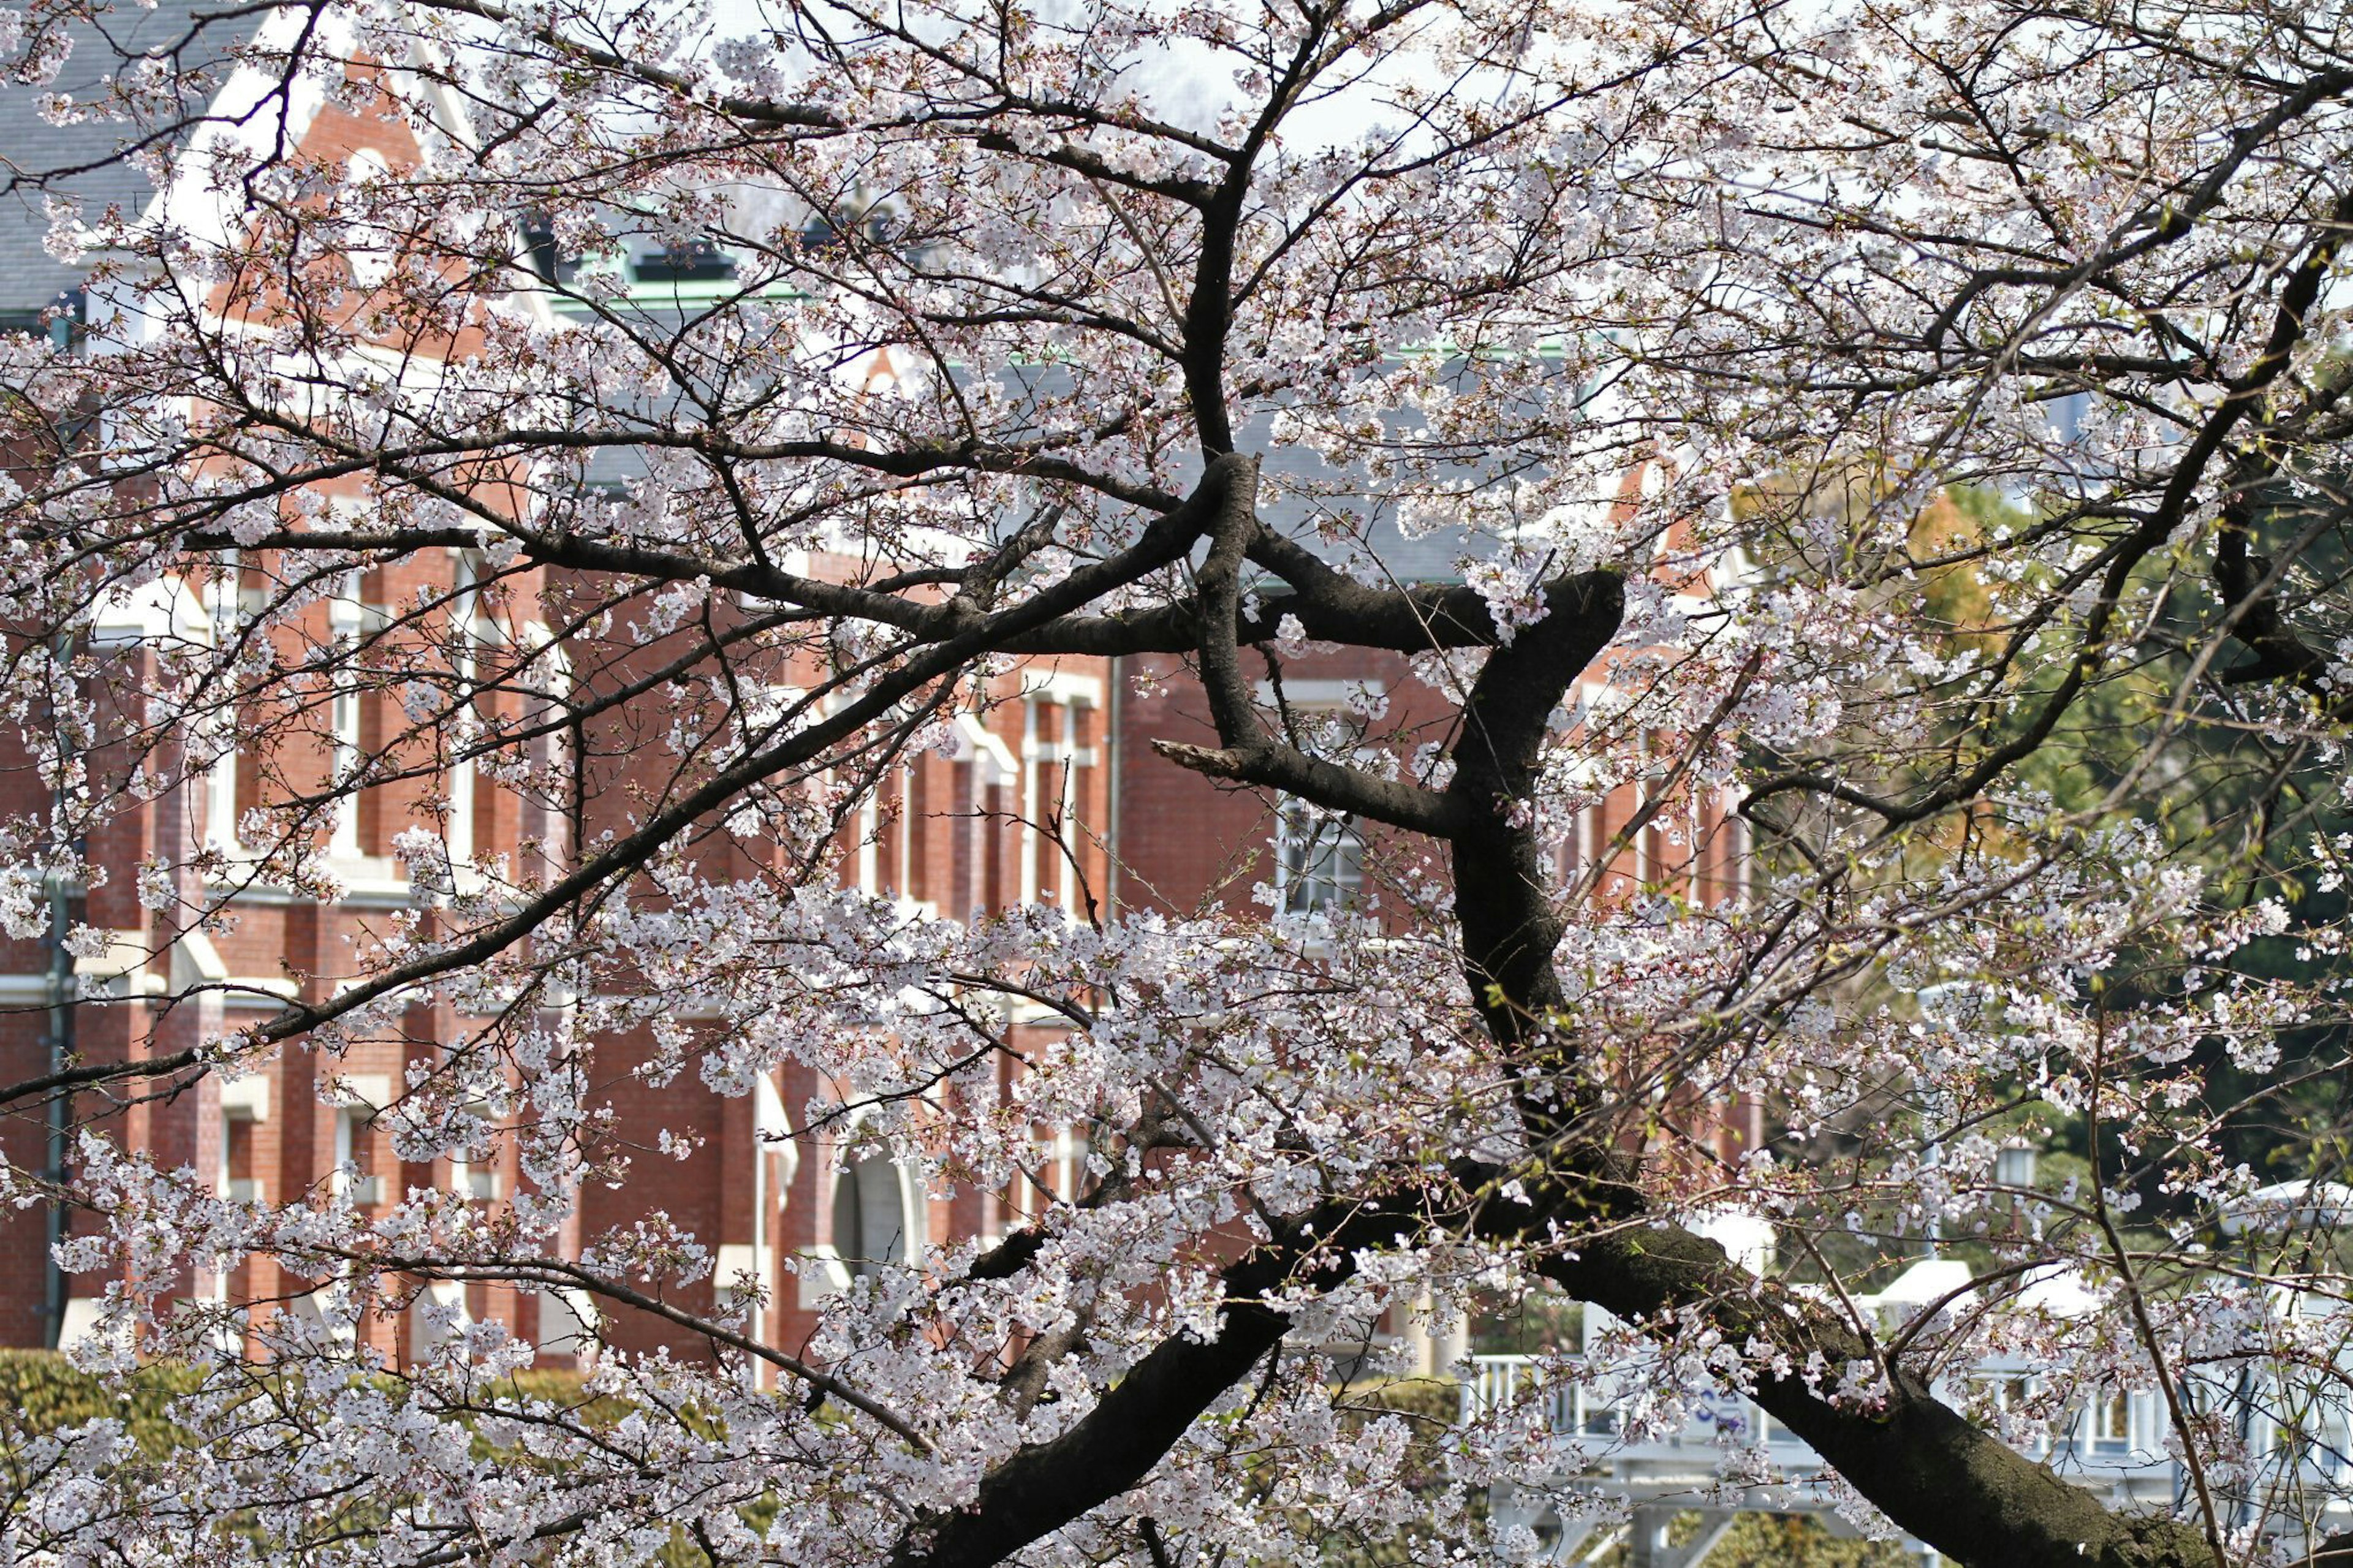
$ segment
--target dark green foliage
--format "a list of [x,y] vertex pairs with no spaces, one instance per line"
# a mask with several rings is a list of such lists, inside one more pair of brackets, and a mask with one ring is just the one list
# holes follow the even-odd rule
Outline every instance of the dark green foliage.
[[130,1376],[127,1392],[118,1394],[99,1378],[73,1368],[62,1355],[46,1351],[0,1350],[0,1455],[12,1461],[28,1436],[108,1417],[122,1420],[145,1454],[160,1457],[185,1437],[169,1418],[170,1401],[196,1388],[200,1377],[193,1369],[164,1363],[142,1367]]
[[[1906,1554],[1898,1544],[1837,1536],[1811,1515],[1749,1513],[1741,1515],[1704,1560],[1699,1568],[1915,1568],[1919,1560]],[[1678,1516],[1671,1528],[1670,1541],[1677,1546],[1687,1545],[1706,1525],[1704,1515],[1693,1511]],[[1630,1555],[1623,1542],[1607,1549],[1592,1560],[1595,1568],[1624,1568]]]
[[[1461,1413],[1461,1384],[1446,1378],[1414,1378],[1350,1388],[1335,1395],[1345,1422],[1355,1428],[1389,1416],[1401,1416],[1409,1424],[1409,1460],[1404,1485],[1417,1494],[1434,1492],[1446,1484],[1444,1447]],[[1437,1544],[1418,1532],[1355,1528],[1345,1519],[1335,1521],[1320,1543],[1320,1561],[1337,1568],[1396,1568],[1430,1560]],[[1485,1514],[1485,1496],[1474,1493],[1468,1500],[1466,1523],[1477,1524]]]
[[1759,1514],[1744,1514],[1706,1559],[1703,1568],[1908,1568],[1918,1562],[1895,1544],[1834,1536],[1816,1520],[1805,1515]]
[[[0,1350],[0,1478],[17,1485],[24,1445],[31,1436],[108,1416],[122,1420],[146,1456],[159,1458],[189,1437],[171,1418],[171,1401],[197,1388],[200,1374],[187,1366],[155,1363],[130,1374],[127,1392],[119,1394],[96,1376],[78,1371],[55,1352]],[[1707,1568],[1895,1568],[1909,1562],[1892,1546],[1833,1538],[1816,1522],[1800,1517],[1745,1515],[1707,1560]],[[1409,1485],[1422,1487],[1443,1484],[1440,1448],[1458,1413],[1461,1391],[1451,1380],[1416,1379],[1349,1391],[1339,1397],[1351,1423],[1402,1415],[1413,1426],[1414,1471]],[[608,1396],[583,1403],[583,1378],[569,1372],[531,1371],[484,1390],[483,1405],[495,1396],[549,1399],[581,1410],[585,1417],[599,1425],[618,1418],[625,1406]],[[1390,1568],[1415,1561],[1419,1542],[1341,1528],[1324,1538],[1321,1557],[1335,1568]],[[708,1560],[683,1532],[661,1556],[663,1568],[698,1568]],[[755,1527],[765,1523],[770,1505],[746,1510]]]

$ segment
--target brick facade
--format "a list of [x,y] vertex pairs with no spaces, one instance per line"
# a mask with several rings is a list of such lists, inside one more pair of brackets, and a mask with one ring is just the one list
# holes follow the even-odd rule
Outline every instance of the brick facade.
[[[653,696],[603,710],[580,732],[578,818],[436,758],[433,736],[410,736],[389,682],[343,697],[311,690],[311,717],[238,752],[234,764],[126,810],[89,850],[105,882],[66,890],[66,917],[111,933],[107,954],[77,966],[104,994],[65,1008],[68,1039],[52,1040],[49,945],[0,942],[0,1078],[18,1082],[44,1072],[56,1048],[90,1062],[171,1053],[263,1018],[287,1000],[331,997],[396,913],[425,910],[394,844],[406,829],[430,827],[456,855],[506,856],[512,866],[562,863],[575,837],[619,828],[668,785],[676,760],[652,742],[672,711]],[[1203,697],[1178,658],[1034,662],[997,673],[955,721],[945,745],[885,769],[867,810],[844,825],[837,863],[841,880],[925,918],[1054,904],[1081,918],[1118,909],[1253,910],[1261,883],[1296,904],[1306,877],[1326,875],[1376,897],[1403,871],[1444,873],[1423,847],[1330,823],[1355,858],[1285,862],[1279,802],[1208,784],[1154,752],[1151,741],[1211,739]],[[624,1180],[582,1190],[575,1239],[663,1212],[718,1254],[716,1276],[676,1299],[693,1311],[731,1279],[764,1279],[774,1304],[761,1331],[789,1350],[807,1338],[815,1302],[896,1231],[937,1245],[1018,1224],[1035,1193],[917,1194],[892,1169],[838,1172],[838,1139],[807,1125],[829,1091],[804,1069],[781,1071],[757,1094],[722,1099],[687,1074],[658,1086],[628,1075],[648,1039],[600,1041],[601,1089],[615,1108],[611,1154],[628,1154]],[[425,1185],[507,1203],[522,1179],[511,1154],[495,1169],[400,1162],[373,1114],[399,1092],[409,1049],[383,1039],[332,1061],[292,1048],[259,1075],[111,1108],[86,1094],[73,1110],[165,1165],[190,1167],[230,1192],[285,1204],[353,1182],[363,1207]],[[349,896],[336,903],[237,882],[236,837],[246,813],[317,791],[348,751],[388,753],[415,771],[290,830],[316,832]],[[1284,695],[1308,715],[1343,710],[1350,686],[1377,689],[1387,708],[1366,734],[1401,748],[1448,743],[1451,705],[1398,656],[1318,653],[1284,664]],[[71,1277],[62,1321],[47,1298],[47,1215],[0,1209],[0,1344],[37,1344],[87,1329],[103,1278]],[[322,647],[405,604],[462,591],[468,559],[437,549],[364,574],[282,635]],[[159,635],[193,636],[269,578],[272,562],[252,557],[207,581],[164,584],[119,614],[108,658],[143,660]],[[1711,899],[1737,883],[1737,831],[1706,813],[1682,838],[1655,827],[1617,857],[1600,896],[1623,896],[1628,880],[1685,880]],[[407,127],[384,113],[328,106],[305,129],[302,153],[336,163],[364,155],[403,169],[422,155]],[[627,626],[572,641],[573,678],[583,697],[619,689],[675,653],[662,637],[637,641]],[[502,1319],[563,1360],[571,1343],[571,1303],[539,1291],[476,1285],[460,1293],[470,1315]],[[173,1289],[268,1310],[304,1310],[310,1286],[254,1260],[224,1280],[186,1268]],[[227,918],[203,931],[178,931],[134,898],[137,868],[153,859],[174,867],[186,908],[227,901]],[[475,614],[548,622],[586,587],[530,575],[506,580]],[[1594,809],[1561,849],[1571,867],[1600,852],[1639,804],[1628,789]],[[674,1324],[625,1312],[609,1328],[617,1344],[702,1356],[709,1348]],[[23,756],[0,756],[0,813],[40,811],[43,786]],[[231,278],[210,302],[219,315],[268,318],[290,301]],[[38,1120],[0,1121],[0,1145],[22,1170],[46,1164]],[[419,1043],[448,1039],[470,1024],[439,1006],[411,1008],[402,1031]],[[364,1331],[385,1352],[409,1352],[424,1318],[417,1311]],[[706,869],[741,872],[754,850],[714,835]],[[684,1161],[647,1151],[663,1128],[701,1136]],[[519,697],[480,698],[484,721],[525,721]],[[463,333],[409,352],[462,357],[476,344]],[[208,843],[227,857],[210,883],[190,865]],[[329,1104],[332,1070],[358,1103]],[[858,563],[818,561],[801,570],[848,574]],[[764,673],[780,689],[797,684],[789,666]],[[1039,1130],[1051,1167],[1056,1131]]]

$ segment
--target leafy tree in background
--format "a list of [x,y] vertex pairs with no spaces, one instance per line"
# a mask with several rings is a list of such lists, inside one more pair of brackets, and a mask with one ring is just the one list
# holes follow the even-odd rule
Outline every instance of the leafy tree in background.
[[[653,1227],[565,1241],[578,1184],[615,1174],[598,1055],[693,998],[710,1026],[662,1034],[665,1066],[735,1094],[789,1059],[852,1083],[869,1137],[941,1179],[1009,1180],[1030,1122],[988,1113],[975,1084],[1015,996],[1058,1010],[1076,1043],[1023,1064],[1028,1106],[1083,1121],[1102,1161],[1082,1202],[829,1299],[810,1353],[759,1341],[750,1304],[686,1321],[793,1385],[612,1354],[593,1386],[641,1403],[614,1428],[500,1382],[531,1354],[483,1323],[374,1383],[347,1335],[280,1313],[224,1351],[221,1309],[140,1270],[117,1305],[143,1351],[201,1369],[168,1465],[74,1432],[6,1500],[19,1560],[639,1563],[684,1533],[712,1560],[916,1565],[1278,1561],[1342,1531],[1508,1557],[1475,1500],[1555,1463],[1516,1410],[1468,1428],[1334,1411],[1332,1333],[1387,1308],[1546,1287],[1645,1331],[1648,1413],[1737,1384],[1889,1521],[1971,1565],[2235,1563],[2342,1500],[2327,1488],[2253,1501],[2232,1423],[2180,1391],[2337,1373],[2329,1249],[2283,1248],[2293,1298],[2196,1239],[2257,1182],[2237,1139],[2322,1146],[2279,1106],[2345,1065],[2335,971],[2247,956],[2264,942],[2338,953],[2337,881],[2342,762],[2340,341],[2353,63],[2340,18],[2251,4],[1324,4],[1186,7],[793,5],[707,14],[580,0],[375,0],[287,10],[234,49],[242,75],[184,83],[219,16],[53,112],[121,116],[128,157],[207,191],[234,222],[185,228],[86,206],[96,353],[6,342],[8,722],[58,802],[0,826],[0,914],[26,939],[131,794],[190,781],[229,742],[277,760],[234,865],[166,856],[138,869],[160,943],[222,917],[206,879],[336,898],[321,850],[351,796],[462,763],[557,816],[578,805],[560,741],[643,703],[629,820],[533,858],[450,866],[425,830],[404,851],[441,900],[353,958],[356,973],[223,1038],[0,1084],[16,1115],[69,1092],[92,1122],[67,1173],[5,1169],[10,1196],[81,1205],[72,1261],[269,1256],[362,1315],[403,1308],[420,1279],[553,1286],[640,1310],[703,1268],[700,1244]],[[1189,658],[1218,730],[1181,764],[1391,829],[1419,854],[1382,892],[1388,942],[1338,917],[936,921],[839,890],[840,826],[1008,659],[1071,654]],[[482,1226],[438,1198],[248,1206],[123,1149],[99,1103],[379,1039],[416,1058],[394,1121],[405,1159],[519,1147],[533,1198]],[[1932,1384],[1994,1343],[2042,1357],[2061,1384],[2164,1390],[2184,1431],[2187,1487],[2171,1515],[2118,1514],[2012,1449]],[[2002,1268],[2073,1265],[2097,1304],[2066,1323],[2000,1310],[1912,1329],[1853,1313],[1823,1243],[1864,1217],[1893,1233],[1978,1236]],[[1742,906],[1602,897],[1556,851],[1570,813],[1627,783],[1671,826],[1729,790],[1766,846]],[[1326,746],[1267,710],[1258,682],[1303,641],[1408,654],[1452,717],[1429,749]],[[237,552],[230,636],[123,660],[90,635],[124,595],[214,592]],[[337,583],[457,552],[497,637],[451,631],[450,591],[317,637]],[[636,311],[600,268],[631,233],[733,256],[731,282],[691,311]],[[274,119],[320,97],[427,128],[422,162],[388,171],[290,151]],[[2021,1206],[1994,1181],[1995,1126],[2078,1127],[2100,1181]],[[1675,1107],[1763,1097],[1787,1137],[1736,1165],[1684,1147]],[[1485,560],[1467,586],[1396,583],[1374,527],[1461,530]],[[410,726],[320,773],[323,710],[352,689],[394,694]],[[1694,1226],[1730,1206],[1770,1216],[1789,1276],[1751,1277]],[[24,82],[51,84],[74,8],[42,2],[12,28]],[[2293,788],[2217,794],[2183,752],[2294,760]],[[1929,499],[1972,492],[2021,509],[1923,532]],[[227,79],[247,92],[179,143],[159,134]],[[406,1011],[437,1000],[479,1024],[410,1041]],[[2196,1222],[2178,1234],[2133,1215],[2147,1189]],[[652,647],[678,678],[635,689],[619,675]],[[1869,466],[1869,492],[1833,508],[1820,481]]]

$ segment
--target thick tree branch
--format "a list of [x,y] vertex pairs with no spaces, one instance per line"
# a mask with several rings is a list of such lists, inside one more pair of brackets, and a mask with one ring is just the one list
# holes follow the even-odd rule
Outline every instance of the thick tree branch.
[[1577,581],[1582,593],[1573,613],[1549,615],[1491,656],[1464,702],[1461,732],[1452,752],[1456,769],[1445,795],[1462,821],[1450,838],[1466,978],[1491,1030],[1507,1048],[1524,1042],[1563,1001],[1550,955],[1560,936],[1559,918],[1551,902],[1551,881],[1527,820],[1543,739],[1567,689],[1613,637],[1623,613],[1623,584],[1614,576],[1598,574]]
[[1386,780],[1315,758],[1285,744],[1262,737],[1242,747],[1211,748],[1162,740],[1153,742],[1154,748],[1175,763],[1207,777],[1275,790],[1330,810],[1438,837],[1448,837],[1464,826],[1464,816],[1448,795],[1399,781]]
[[1877,1358],[1866,1335],[1777,1282],[1755,1279],[1729,1260],[1718,1245],[1681,1229],[1643,1224],[1641,1201],[1629,1189],[1598,1183],[1568,1189],[1560,1207],[1541,1215],[1573,1226],[1577,1250],[1542,1258],[1537,1270],[1567,1291],[1630,1322],[1660,1324],[1696,1312],[1729,1342],[1743,1344],[1753,1364],[1788,1366],[1785,1374],[1759,1376],[1751,1396],[1898,1525],[1969,1568],[2155,1568],[2213,1561],[2197,1528],[2159,1516],[2112,1512],[2090,1493],[2000,1442],[1937,1400],[1923,1379],[1899,1364],[1883,1395],[1834,1397],[1829,1392],[1857,1369],[1869,1374]]
[[[2286,680],[2303,687],[2341,711],[2347,696],[2320,687],[2329,663],[2326,655],[2306,643],[2286,623],[2275,598],[2277,578],[2284,567],[2252,551],[2250,542],[2265,486],[2280,470],[2281,442],[2258,440],[2225,498],[2216,537],[2213,579],[2224,604],[2227,630],[2256,656],[2252,663],[2225,671],[2221,679],[2232,684]],[[2306,339],[2311,312],[2353,226],[2353,192],[2337,199],[2317,227],[2320,233],[2284,287],[2264,350],[2242,379],[2252,386],[2263,388],[2284,368],[2295,346]]]
[[[1410,653],[1497,646],[1502,637],[1483,595],[1465,585],[1409,585],[1388,589],[1372,587],[1327,569],[1318,576],[1294,578],[1277,571],[1294,591],[1254,594],[1236,623],[1235,641],[1243,647],[1282,637],[1285,619],[1294,619],[1305,638],[1363,648]],[[1200,605],[1190,597],[1131,614],[1068,617],[1017,640],[1007,651],[1036,655],[1122,656],[1193,651],[1200,642]],[[1555,577],[1543,589],[1549,616],[1589,616],[1609,603],[1614,574],[1598,572]],[[1256,563],[1269,565],[1255,545],[1249,553]]]
[[1252,540],[1263,535],[1254,513],[1256,459],[1251,458],[1247,490],[1238,485],[1212,528],[1211,549],[1198,574],[1199,671],[1221,745],[1213,749],[1158,740],[1155,748],[1176,763],[1208,776],[1277,789],[1325,807],[1438,837],[1449,836],[1462,826],[1457,805],[1441,794],[1403,781],[1386,780],[1311,756],[1267,733],[1259,720],[1250,688],[1242,671],[1238,635],[1242,563]]
[[[1244,459],[1223,458],[1210,464],[1192,497],[1152,523],[1136,545],[1121,555],[1078,569],[1028,600],[990,616],[963,606],[963,630],[916,649],[902,664],[877,677],[863,694],[820,721],[721,769],[557,880],[459,942],[385,970],[320,1002],[292,1004],[246,1036],[256,1044],[282,1042],[418,982],[488,961],[530,935],[569,903],[646,864],[660,848],[744,790],[783,771],[804,764],[892,711],[902,700],[963,668],[1006,640],[1179,560],[1254,470]],[[0,1105],[81,1082],[154,1076],[204,1068],[209,1059],[193,1049],[136,1062],[72,1069],[0,1087]]]
[[1281,1342],[1292,1321],[1265,1304],[1265,1298],[1286,1287],[1335,1288],[1355,1273],[1358,1253],[1398,1246],[1424,1223],[1411,1193],[1386,1204],[1328,1204],[1226,1269],[1218,1331],[1207,1342],[1178,1333],[1158,1344],[1104,1393],[1093,1410],[1057,1438],[1026,1447],[988,1474],[970,1505],[920,1525],[892,1560],[892,1568],[993,1568],[1024,1547],[1137,1485],[1206,1411]]

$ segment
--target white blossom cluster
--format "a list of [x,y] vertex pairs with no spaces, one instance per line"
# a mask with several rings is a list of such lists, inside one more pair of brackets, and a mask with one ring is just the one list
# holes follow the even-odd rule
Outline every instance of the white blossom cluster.
[[[1819,1489],[1875,1531],[2042,1530],[1989,1494],[1919,1492],[1869,1464],[1870,1423],[1941,1403],[2015,1449],[2050,1443],[2111,1396],[2161,1403],[2180,1494],[2084,1554],[2118,1563],[2286,1553],[2348,1507],[2344,1151],[2346,360],[2353,48],[2340,18],[2242,2],[1761,6],[1731,1],[879,7],[335,0],[89,73],[107,37],[76,5],[0,13],[0,69],[58,133],[115,125],[156,203],[50,202],[46,254],[89,271],[83,322],[1,339],[0,932],[82,1017],[143,1013],[139,1039],[6,1069],[0,1191],[22,1226],[70,1205],[58,1267],[105,1284],[78,1363],[123,1387],[158,1361],[188,1370],[167,1454],[111,1418],[26,1436],[0,1480],[5,1563],[1245,1563],[1374,1544],[1419,1562],[1525,1562],[1546,1548],[1502,1497],[1599,1518],[1593,1471],[1739,1394],[1850,1445]],[[1296,797],[1363,855],[1359,902],[1299,913],[1261,853],[1222,901],[932,910],[857,883],[910,758],[959,752],[1057,659],[1108,659],[1122,696],[1198,693],[1215,734],[1121,736],[1123,759]],[[725,1283],[724,1242],[659,1209],[590,1232],[584,1197],[712,1158],[711,1125],[643,1105],[755,1101],[783,1082],[801,1159],[890,1158],[926,1194],[1029,1192],[1006,1226],[834,1279],[813,1256],[786,1268],[815,1328],[785,1344],[765,1287]],[[358,1202],[356,1166],[259,1199],[141,1142],[146,1100],[316,1076],[331,1119],[398,1058],[380,1124],[406,1171],[513,1164],[500,1195],[402,1182]],[[709,1358],[598,1347],[577,1389],[523,1380],[542,1351],[461,1300],[491,1289],[665,1318]],[[1406,1378],[1415,1339],[1575,1307],[1508,1401]],[[281,907],[329,922],[331,963],[227,985],[203,958]],[[1970,1289],[1890,1306],[1894,1274],[1966,1254]],[[1791,1483],[1726,1429],[1714,1497]],[[1568,1385],[1613,1391],[1609,1428],[1553,1432],[1546,1402]],[[1772,1257],[1734,1261],[1710,1240],[1728,1215],[1772,1226]],[[1337,658],[1352,684],[1322,709],[1278,695]],[[1058,1136],[1075,1171],[1057,1192],[1037,1168]],[[230,1298],[264,1264],[279,1299]]]

